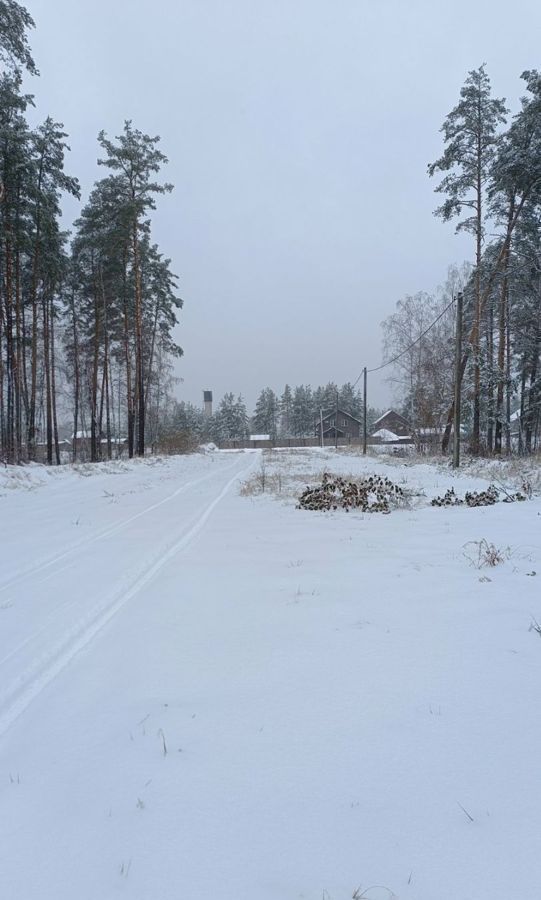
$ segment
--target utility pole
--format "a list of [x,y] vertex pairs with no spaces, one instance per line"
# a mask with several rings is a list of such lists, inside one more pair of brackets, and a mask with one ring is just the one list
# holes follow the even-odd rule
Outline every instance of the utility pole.
[[363,455],[366,455],[367,451],[367,367],[365,366],[363,370]]
[[320,409],[320,427],[321,445],[322,449],[324,446],[323,423],[323,411],[321,407]]
[[461,382],[460,373],[462,353],[462,331],[463,309],[463,295],[460,291],[457,296],[456,323],[455,354],[455,379],[454,402],[454,419],[453,468],[459,468],[460,462],[460,431],[461,409]]
[[337,449],[338,445],[338,390],[336,393],[336,403],[335,426],[335,449]]

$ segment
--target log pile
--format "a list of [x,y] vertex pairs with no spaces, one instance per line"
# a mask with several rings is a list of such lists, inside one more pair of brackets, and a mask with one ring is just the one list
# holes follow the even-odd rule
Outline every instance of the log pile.
[[[315,511],[329,511],[358,509],[364,512],[374,512],[389,513],[393,507],[404,505],[407,498],[403,489],[384,476],[374,474],[354,480],[323,472],[321,484],[314,486],[307,486],[300,496],[297,508]],[[500,501],[500,494],[503,494],[503,502],[511,502],[527,500],[522,492],[510,493],[491,484],[483,491],[467,491],[463,498],[457,495],[453,487],[449,488],[444,494],[430,500],[433,507],[450,507],[463,506],[472,507],[490,506]]]
[[403,490],[389,479],[383,476],[373,475],[355,480],[348,479],[325,472],[322,477],[322,483],[314,487],[306,487],[299,499],[298,508],[312,510],[325,511],[343,509],[347,512],[351,509],[359,509],[364,512],[373,512],[390,513],[392,505],[396,505],[405,498]]
[[[457,496],[452,487],[446,491],[444,495],[432,499],[431,506],[444,507],[465,505],[471,508],[475,507],[495,505],[500,499],[500,492],[492,483],[486,490],[477,492],[473,491],[466,492],[463,499]],[[503,502],[508,502],[522,501],[526,500],[526,496],[520,492],[511,494],[505,491],[504,492]]]

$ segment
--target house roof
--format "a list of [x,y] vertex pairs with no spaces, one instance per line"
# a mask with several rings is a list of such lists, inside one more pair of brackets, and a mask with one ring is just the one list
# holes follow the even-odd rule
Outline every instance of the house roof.
[[400,414],[394,410],[389,409],[374,422],[372,427],[375,427],[379,423],[385,419],[389,414],[396,416],[400,420],[407,426],[409,427],[408,421]]
[[[360,425],[363,423],[350,413],[338,406],[338,414],[345,416],[354,421]],[[324,421],[332,416],[336,415],[337,410],[334,408],[331,410],[323,414],[323,419]],[[319,414],[316,418],[316,421],[319,422],[320,420]]]

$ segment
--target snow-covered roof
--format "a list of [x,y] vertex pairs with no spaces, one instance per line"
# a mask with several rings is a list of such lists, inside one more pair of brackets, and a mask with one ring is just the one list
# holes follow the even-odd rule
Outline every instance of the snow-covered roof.
[[389,409],[377,419],[375,420],[374,425],[381,421],[382,420],[388,415],[394,411]]
[[395,442],[400,440],[399,436],[387,429],[383,428],[372,434],[372,436],[386,442]]

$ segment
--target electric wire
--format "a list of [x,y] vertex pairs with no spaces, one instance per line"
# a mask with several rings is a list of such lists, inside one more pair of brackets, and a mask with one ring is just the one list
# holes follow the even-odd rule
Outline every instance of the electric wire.
[[[367,374],[377,372],[383,369],[397,361],[403,356],[407,354],[421,339],[427,335],[432,328],[437,324],[455,303],[455,297],[451,301],[426,329],[406,348],[394,357],[377,367],[366,369]],[[353,388],[357,385],[363,375],[365,369],[363,368],[358,377],[353,384]]]

